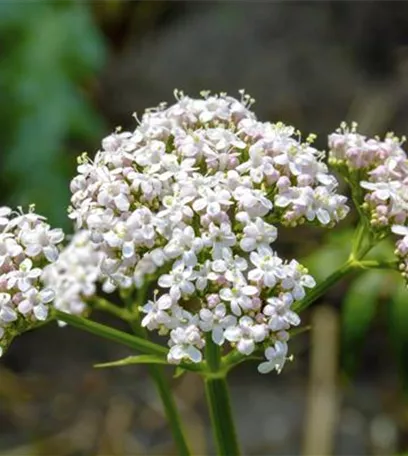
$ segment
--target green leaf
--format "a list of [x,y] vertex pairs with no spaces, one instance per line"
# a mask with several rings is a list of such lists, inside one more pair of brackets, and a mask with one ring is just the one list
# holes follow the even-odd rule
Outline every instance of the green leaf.
[[315,249],[312,254],[311,254],[302,260],[302,264],[308,268],[310,274],[315,278],[317,282],[321,282],[328,276],[342,265],[347,259],[350,249],[350,240],[352,237],[352,230],[346,229],[338,233],[332,232],[326,237],[322,243],[323,247]]
[[350,375],[355,369],[359,351],[375,314],[385,276],[383,271],[371,270],[365,273],[354,280],[347,293],[342,308],[341,322],[342,336],[342,352],[343,366]]
[[129,356],[125,358],[115,361],[104,363],[95,364],[94,367],[97,368],[103,368],[118,367],[136,364],[162,364],[167,365],[168,363],[166,359],[151,355],[140,355],[136,356]]
[[405,393],[408,394],[408,291],[404,282],[401,279],[395,287],[387,308],[388,310],[388,324],[391,341],[398,366],[399,369],[401,382]]

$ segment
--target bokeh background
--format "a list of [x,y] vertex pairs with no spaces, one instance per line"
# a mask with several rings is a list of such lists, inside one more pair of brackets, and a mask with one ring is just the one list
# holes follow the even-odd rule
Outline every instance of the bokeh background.
[[[318,133],[318,146],[325,149],[327,136],[344,120],[357,120],[364,133],[381,135],[390,129],[401,135],[408,132],[408,2],[383,1],[266,2],[130,1],[0,1],[0,204],[27,206],[31,202],[56,225],[73,230],[65,214],[69,201],[69,180],[75,174],[76,156],[86,149],[91,154],[99,148],[100,140],[120,124],[127,129],[136,127],[131,114],[172,99],[174,87],[196,96],[203,89],[237,94],[242,87],[257,100],[254,108],[261,119],[291,123],[302,131]],[[296,359],[279,375],[259,376],[254,365],[241,366],[231,376],[232,397],[241,441],[247,455],[293,454],[328,455],[402,455],[408,448],[408,295],[396,275],[371,273],[345,280],[303,316],[312,329],[295,338],[291,346]],[[129,351],[69,328],[50,327],[19,337],[0,363],[0,454],[4,456],[53,455],[169,455],[175,452],[155,391],[143,366],[96,371],[91,365],[129,355]],[[285,231],[278,248],[283,255],[302,259],[321,280],[347,256],[354,219],[350,219],[332,234],[317,230]],[[188,374],[172,380],[195,454],[211,454],[210,434],[201,381]],[[375,253],[386,258],[392,250],[387,244]],[[99,314],[98,320],[118,324]]]

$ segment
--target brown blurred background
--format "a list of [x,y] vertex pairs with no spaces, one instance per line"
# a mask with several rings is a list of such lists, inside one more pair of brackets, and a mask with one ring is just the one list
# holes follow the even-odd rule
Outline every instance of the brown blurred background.
[[[382,134],[391,129],[401,136],[408,131],[408,3],[387,1],[263,2],[79,1],[0,1],[0,203],[18,205],[36,202],[38,210],[69,231],[73,230],[64,214],[69,202],[68,182],[75,172],[75,157],[85,150],[96,151],[102,138],[119,125],[133,129],[136,123],[130,114],[172,99],[174,87],[196,96],[202,90],[225,91],[235,96],[242,87],[257,100],[254,108],[260,119],[290,123],[305,133],[318,133],[317,146],[326,148],[326,137],[344,120],[356,120],[366,134]],[[296,359],[279,375],[259,376],[253,363],[239,367],[231,376],[233,403],[245,455],[287,454],[396,455],[408,450],[408,404],[406,400],[408,373],[408,292],[399,292],[398,277],[386,276],[344,281],[303,317],[314,329],[295,338],[291,346]],[[0,455],[169,455],[175,453],[158,398],[143,366],[94,371],[92,364],[128,355],[129,351],[68,328],[49,327],[20,337],[0,363]],[[320,251],[324,232],[313,230],[284,232],[279,247],[284,256],[302,258],[320,280],[347,252],[353,216],[334,236],[329,236],[330,250]],[[210,434],[200,379],[187,375],[172,380],[196,455],[211,454]],[[98,320],[118,324],[99,315]],[[387,245],[381,255],[390,254]]]

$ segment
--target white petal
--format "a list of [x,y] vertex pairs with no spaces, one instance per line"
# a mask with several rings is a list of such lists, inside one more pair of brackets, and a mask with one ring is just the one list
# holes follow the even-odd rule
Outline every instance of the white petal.
[[196,347],[192,346],[188,346],[185,351],[186,355],[195,363],[197,363],[201,362],[202,358],[202,354]]
[[130,206],[130,203],[128,199],[124,194],[119,194],[121,195],[116,196],[114,200],[115,202],[116,207],[121,211],[128,211]]
[[241,353],[246,355],[250,355],[254,350],[255,348],[255,344],[253,340],[249,339],[242,339],[238,342],[237,346],[237,350]]
[[233,294],[231,289],[227,288],[224,288],[220,290],[219,294],[221,298],[222,299],[226,301],[231,301],[232,297],[233,299]]
[[172,301],[171,297],[167,294],[165,295],[163,295],[158,299],[157,304],[158,309],[163,310],[169,309],[172,305],[173,302]]
[[173,279],[171,275],[169,274],[165,274],[161,276],[160,276],[158,280],[158,285],[163,288],[167,288],[171,287],[173,283]]
[[38,305],[34,307],[33,312],[38,321],[45,321],[48,315],[48,310],[46,306],[40,305]]
[[256,240],[253,238],[249,237],[245,237],[241,240],[240,245],[241,249],[246,252],[248,252],[253,251],[256,247]]
[[224,332],[221,326],[219,326],[219,325],[215,327],[212,332],[212,339],[214,343],[221,346],[223,344],[224,340]]
[[36,244],[30,244],[26,247],[25,251],[28,256],[33,257],[34,257],[40,254],[42,250],[40,245]]
[[185,357],[185,352],[181,346],[180,345],[176,345],[172,347],[171,348],[169,352],[169,353],[174,359],[179,360],[183,359],[184,355]]
[[230,327],[226,329],[224,333],[224,337],[229,341],[232,342],[236,342],[240,339],[241,335],[241,331],[239,327],[235,326],[234,327]]
[[193,205],[193,209],[196,211],[200,211],[206,207],[207,203],[207,201],[203,198],[197,199],[199,200],[194,201]]
[[44,247],[43,251],[45,256],[47,260],[51,262],[55,262],[58,258],[59,252],[57,248],[53,245],[45,247]]
[[264,362],[258,365],[257,369],[259,373],[264,374],[266,374],[272,371],[274,368],[275,367],[272,361],[266,361],[268,362]]
[[17,314],[13,309],[12,309],[8,307],[3,307],[0,311],[0,319],[6,323],[12,322],[18,319]]
[[408,236],[408,228],[407,226],[399,225],[393,225],[391,228],[392,232],[398,235],[404,236]]
[[318,209],[316,212],[318,220],[324,225],[327,225],[330,221],[330,215],[328,211],[323,209]]
[[249,296],[253,296],[257,294],[258,293],[258,289],[256,287],[252,286],[244,286],[241,290],[244,295]]
[[48,303],[54,300],[55,296],[55,292],[51,289],[48,288],[43,290],[39,293],[40,297],[42,303]]

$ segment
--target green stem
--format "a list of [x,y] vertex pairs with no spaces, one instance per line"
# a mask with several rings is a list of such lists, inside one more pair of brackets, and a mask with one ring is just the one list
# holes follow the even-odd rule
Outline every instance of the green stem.
[[[172,433],[175,444],[177,448],[177,454],[181,456],[188,456],[191,454],[183,428],[180,416],[178,412],[173,393],[169,383],[165,376],[164,370],[161,366],[155,365],[149,365],[148,368],[149,373],[154,382],[157,391],[161,399],[166,417]],[[147,330],[140,325],[139,311],[139,307],[143,304],[147,294],[148,287],[144,287],[138,291],[137,299],[134,302],[127,298],[126,303],[129,313],[131,313],[133,318],[128,320],[133,332],[139,337],[148,340]]]
[[146,354],[158,355],[160,356],[167,355],[168,350],[162,346],[113,328],[78,316],[69,314],[55,309],[54,314],[55,318],[77,328],[101,337],[118,343],[139,351]]
[[364,240],[364,237],[366,229],[366,224],[362,218],[359,223],[354,234],[352,244],[352,249],[351,256],[354,257],[358,256],[358,253],[362,247],[362,244]]
[[238,456],[240,452],[234,426],[227,383],[225,377],[217,378],[210,377],[205,379],[205,388],[207,401],[213,430],[216,441],[217,453],[220,456]]
[[163,369],[159,366],[153,365],[148,366],[148,370],[154,382],[162,402],[166,417],[172,433],[177,449],[177,454],[181,456],[189,456],[191,453],[189,449],[183,428],[180,416],[178,412],[172,391],[168,382],[164,375]]
[[373,260],[364,260],[366,261],[361,261],[359,262],[359,266],[364,269],[384,269],[395,270],[399,270],[399,262],[394,260],[387,261]]
[[221,364],[221,353],[220,346],[213,342],[211,337],[211,333],[207,333],[206,338],[205,356],[208,368],[211,373],[215,373],[219,372]]
[[111,314],[125,321],[129,321],[131,319],[131,315],[128,310],[118,306],[103,298],[98,297],[89,300],[90,306],[94,308]]
[[353,260],[349,260],[345,263],[338,269],[326,278],[325,280],[309,291],[305,298],[296,305],[294,305],[294,309],[296,312],[300,312],[309,306],[320,297],[332,286],[353,270],[356,266],[356,262]]
[[[365,256],[374,246],[379,239],[372,235],[363,219],[359,224],[354,235],[352,251],[349,258],[345,263],[309,292],[302,301],[293,306],[296,312],[300,312],[309,306],[320,297],[332,286],[355,269],[364,268],[381,268],[387,265],[386,268],[390,269],[391,262],[387,262],[361,261]],[[395,266],[393,262],[393,269]]]
[[240,451],[235,428],[231,406],[225,371],[220,370],[221,362],[221,357],[220,348],[212,341],[210,336],[207,336],[206,343],[206,359],[209,370],[204,378],[207,402],[209,409],[211,421],[217,448],[217,454],[220,456],[236,456],[240,455]]

